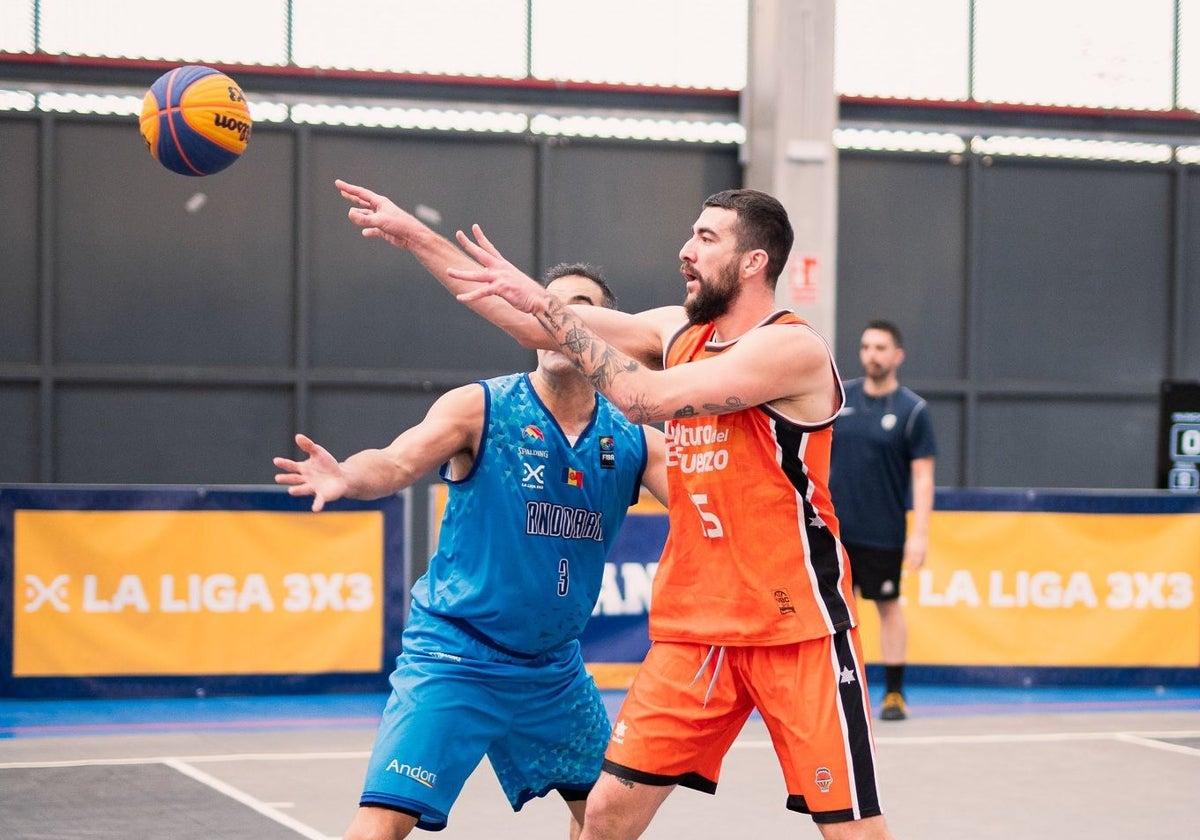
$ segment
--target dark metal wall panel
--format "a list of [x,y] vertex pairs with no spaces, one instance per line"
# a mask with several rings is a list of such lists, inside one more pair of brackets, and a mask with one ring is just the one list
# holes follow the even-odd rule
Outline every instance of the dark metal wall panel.
[[547,149],[545,200],[542,216],[544,233],[543,260],[548,266],[558,262],[586,261],[600,265],[618,297],[620,309],[632,312],[665,305],[681,304],[685,294],[677,256],[702,208],[703,199],[718,191],[743,185],[735,149],[659,146],[579,140],[555,140]]
[[963,402],[961,397],[926,396],[925,396],[932,420],[937,448],[937,455],[935,459],[935,483],[939,486],[956,486],[962,484],[963,456],[963,441],[965,432]]
[[[292,451],[294,431],[305,431],[339,454],[385,444],[420,417],[441,391],[480,377],[532,367],[535,356],[455,302],[408,253],[360,236],[331,182],[338,176],[381,190],[409,209],[417,209],[447,236],[478,221],[513,262],[534,275],[560,260],[586,260],[603,266],[628,311],[682,300],[676,257],[707,194],[741,183],[736,149],[721,147],[263,124],[243,159],[220,175],[196,180],[166,172],[148,157],[131,121],[101,117],[1,114],[0,135],[6,165],[0,172],[0,410],[0,481],[255,483],[271,481],[270,456]],[[1158,379],[1200,377],[1200,244],[1200,183],[1187,167],[847,152],[840,159],[838,362],[845,376],[859,375],[856,340],[868,317],[891,317],[906,331],[908,356],[901,378],[929,400],[939,441],[938,483],[943,486],[1152,487]],[[40,358],[49,335],[54,354]]]
[[312,390],[309,423],[305,429],[300,430],[332,452],[339,459],[362,449],[386,447],[403,431],[421,421],[432,404],[442,394],[442,390],[419,393],[408,393],[392,390],[376,390],[348,387],[319,387]]
[[291,361],[293,192],[290,136],[266,129],[255,132],[252,149],[229,169],[207,178],[191,178],[168,172],[148,155],[134,125],[61,121],[56,134],[53,184],[55,192],[56,362],[198,365],[283,365]]
[[378,239],[366,240],[346,216],[349,204],[336,191],[333,180],[340,178],[386,194],[404,209],[428,208],[441,218],[434,228],[449,238],[477,221],[510,261],[525,270],[535,271],[533,238],[535,151],[523,138],[460,137],[381,133],[313,132],[310,165],[304,175],[311,192],[311,229],[306,232],[311,244],[312,316],[311,363],[315,366],[440,371],[455,381],[532,366],[534,355],[455,301],[412,256]]
[[1178,343],[1181,351],[1175,362],[1176,368],[1171,377],[1200,381],[1200,173],[1189,171],[1186,176],[1183,196],[1184,220],[1182,246],[1183,263],[1180,274],[1182,288],[1179,297],[1179,328],[1182,334]]
[[1065,162],[1049,164],[1000,160],[982,169],[979,239],[979,310],[977,375],[983,378],[1153,389],[1164,373],[1171,258],[1170,172],[1160,167],[1123,168]]
[[966,167],[952,163],[949,158],[889,157],[844,152],[839,160],[839,198],[836,341],[836,355],[843,377],[861,376],[857,350],[864,325],[874,317],[895,321],[905,336],[906,359],[901,372],[902,380],[936,378],[958,379],[964,375],[963,323],[965,299],[966,199]]
[[[847,152],[840,159],[837,351],[843,376],[859,376],[856,347],[863,321],[876,316],[895,319],[906,333],[907,355],[901,379],[929,398],[939,437],[938,483],[944,486],[1153,487],[1156,385],[1170,360],[1173,323],[1182,323],[1184,356],[1195,346],[1193,316],[1188,310],[1200,262],[1192,244],[1183,248],[1183,314],[1173,299],[1173,173],[1167,166]],[[1200,199],[1189,182],[1187,202]]]
[[287,389],[258,387],[87,385],[60,385],[55,394],[55,427],[56,469],[51,481],[69,483],[171,483],[194,484],[269,483],[273,474],[272,457],[281,453],[291,421],[291,399]]
[[13,483],[34,482],[38,480],[39,445],[38,441],[39,415],[37,386],[15,383],[0,383],[0,483]]
[[1056,401],[1037,399],[992,399],[981,402],[978,414],[978,454],[980,479],[976,486],[1068,488],[1151,488],[1155,481],[1158,411],[1153,401],[1137,402],[1092,400]]
[[38,159],[39,130],[35,119],[0,121],[0,254],[4,255],[0,261],[0,362],[35,362],[38,358],[38,315],[39,303],[37,265],[39,243],[38,230],[38,200],[37,167],[28,164]]

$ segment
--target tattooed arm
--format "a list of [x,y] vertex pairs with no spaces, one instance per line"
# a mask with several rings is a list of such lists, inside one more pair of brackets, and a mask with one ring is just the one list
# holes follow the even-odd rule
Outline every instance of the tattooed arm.
[[536,319],[555,348],[566,354],[593,384],[633,422],[654,423],[686,416],[730,413],[750,406],[770,403],[795,419],[816,422],[830,418],[836,409],[835,386],[829,354],[823,342],[811,329],[795,325],[772,325],[750,331],[728,350],[712,358],[664,370],[647,366],[648,351],[640,359],[608,340],[607,329],[623,329],[626,336],[638,333],[657,336],[639,346],[661,348],[683,321],[683,312],[678,306],[631,315],[590,307],[575,308],[564,304],[531,279],[508,265],[475,227],[476,244],[460,232],[459,241],[481,267],[473,270],[451,269],[454,278],[477,284],[477,289],[458,295],[464,303],[495,295]]

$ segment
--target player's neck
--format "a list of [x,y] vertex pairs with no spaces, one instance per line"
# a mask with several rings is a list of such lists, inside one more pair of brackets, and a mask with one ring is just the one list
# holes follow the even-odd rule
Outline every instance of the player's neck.
[[896,391],[899,386],[898,378],[894,373],[886,377],[880,379],[876,379],[869,377],[864,378],[863,392],[867,395],[873,397],[879,397],[886,396]]
[[762,295],[755,296],[745,288],[742,293],[733,304],[728,312],[714,320],[714,331],[712,339],[717,342],[726,342],[739,338],[757,326],[779,309],[773,297]]
[[578,434],[591,422],[596,402],[595,392],[590,383],[581,375],[574,372],[566,374],[550,374],[539,369],[531,373],[530,378],[534,389],[545,406],[555,418],[565,433]]

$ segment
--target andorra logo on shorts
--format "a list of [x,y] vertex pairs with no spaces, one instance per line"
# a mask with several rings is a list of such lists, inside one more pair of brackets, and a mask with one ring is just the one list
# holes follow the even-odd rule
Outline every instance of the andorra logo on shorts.
[[436,783],[437,774],[426,770],[420,766],[414,766],[407,763],[400,763],[397,759],[392,759],[385,769],[389,772],[394,772],[412,779],[422,785],[428,788],[433,789]]

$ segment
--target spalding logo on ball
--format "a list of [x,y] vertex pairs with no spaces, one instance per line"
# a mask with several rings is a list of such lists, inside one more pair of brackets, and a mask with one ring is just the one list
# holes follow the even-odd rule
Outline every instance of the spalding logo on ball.
[[140,119],[140,129],[150,154],[170,171],[189,176],[206,176],[222,171],[236,161],[245,149],[251,134],[252,122],[242,90],[234,80],[215,69],[198,65],[186,65],[171,70],[159,77],[145,94]]

